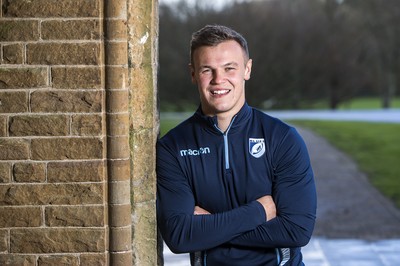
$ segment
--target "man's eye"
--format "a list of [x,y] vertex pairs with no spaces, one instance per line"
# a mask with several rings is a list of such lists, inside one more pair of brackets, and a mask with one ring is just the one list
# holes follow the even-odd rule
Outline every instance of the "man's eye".
[[229,68],[225,68],[225,71],[232,71],[236,69],[232,67],[227,67]]
[[205,69],[200,72],[204,74],[211,72],[210,71],[210,69]]

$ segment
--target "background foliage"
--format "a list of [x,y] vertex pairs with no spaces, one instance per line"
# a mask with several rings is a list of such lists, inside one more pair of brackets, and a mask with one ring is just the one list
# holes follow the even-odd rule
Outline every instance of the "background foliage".
[[199,101],[196,87],[191,84],[188,65],[189,61],[189,44],[192,33],[205,25],[218,23],[232,27],[243,34],[248,41],[253,65],[252,77],[248,82],[246,92],[248,102],[253,106],[264,109],[288,109],[311,108],[324,102],[327,107],[335,109],[341,104],[356,97],[380,96],[382,108],[390,108],[393,97],[399,94],[397,88],[400,81],[400,26],[400,0],[266,0],[241,3],[233,2],[221,9],[213,9],[206,5],[207,1],[196,1],[194,5],[190,5],[184,0],[175,5],[160,5],[160,46],[159,94],[161,111],[182,111],[195,110]]

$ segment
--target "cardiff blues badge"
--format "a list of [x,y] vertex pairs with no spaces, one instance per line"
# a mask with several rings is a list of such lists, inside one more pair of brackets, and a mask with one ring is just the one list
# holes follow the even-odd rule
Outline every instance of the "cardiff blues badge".
[[256,158],[260,158],[265,152],[265,142],[263,138],[249,138],[249,152],[252,156]]

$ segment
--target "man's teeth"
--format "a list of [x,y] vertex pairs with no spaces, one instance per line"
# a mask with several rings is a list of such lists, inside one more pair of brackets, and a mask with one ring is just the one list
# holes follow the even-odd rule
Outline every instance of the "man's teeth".
[[225,94],[229,92],[229,90],[216,90],[218,91],[214,91],[211,93],[220,95],[222,94]]

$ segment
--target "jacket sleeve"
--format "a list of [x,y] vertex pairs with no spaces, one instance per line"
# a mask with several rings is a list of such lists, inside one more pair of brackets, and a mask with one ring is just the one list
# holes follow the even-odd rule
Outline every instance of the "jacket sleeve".
[[259,226],[254,230],[247,232],[229,242],[232,244],[249,247],[298,247],[305,246],[310,240],[314,227],[316,216],[316,192],[313,173],[307,149],[303,140],[294,128],[291,128],[279,144],[274,149],[271,153],[274,172],[273,191],[273,197],[277,210],[277,217]]
[[207,215],[194,215],[195,202],[193,193],[185,176],[179,165],[178,161],[170,150],[159,142],[157,145],[157,219],[158,225],[164,240],[173,253],[182,253],[191,252],[209,249],[231,240],[248,231],[253,230],[266,221],[265,211],[259,202],[255,201],[235,209],[226,212]]

